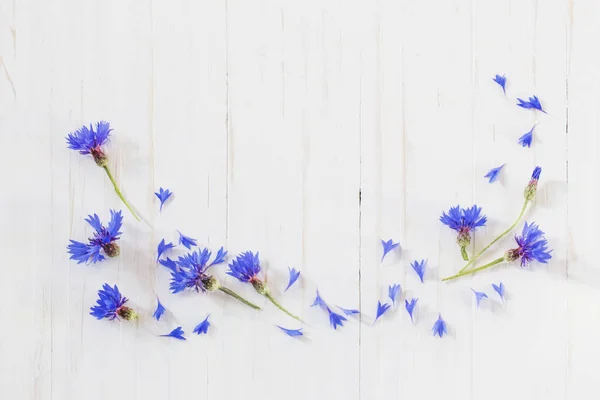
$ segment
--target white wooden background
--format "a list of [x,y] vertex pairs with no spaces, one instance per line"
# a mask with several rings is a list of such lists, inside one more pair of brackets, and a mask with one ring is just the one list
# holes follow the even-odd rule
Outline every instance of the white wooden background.
[[[395,0],[219,1],[173,0],[0,0],[0,132],[2,276],[0,280],[0,398],[5,399],[366,399],[597,399],[600,315],[600,267],[596,261],[599,240],[597,138],[600,132],[600,5],[596,0],[426,1]],[[156,245],[161,238],[176,240],[176,228],[216,250],[222,244],[233,254],[246,249],[260,250],[271,286],[282,302],[308,322],[306,342],[285,337],[274,325],[299,326],[218,268],[217,276],[265,308],[257,313],[221,295],[169,295],[167,270],[155,264]],[[440,213],[456,203],[481,205],[491,221],[474,236],[476,249],[513,221],[522,202],[522,191],[535,164],[543,167],[538,197],[526,219],[540,223],[554,250],[550,264],[523,270],[514,265],[445,285],[438,280],[462,266],[454,234],[438,222]],[[118,201],[104,173],[89,159],[67,149],[63,138],[80,124],[109,119],[115,131],[108,152],[118,180],[147,222],[135,222]],[[69,239],[84,240],[90,232],[84,216],[96,212],[106,220],[109,208],[123,208],[125,218],[121,257],[88,267],[70,261],[65,249]],[[97,321],[88,314],[102,282],[116,283],[142,315],[138,324]],[[415,328],[402,307],[372,326],[376,303],[395,281],[420,302]],[[317,285],[327,301],[363,311],[362,317],[333,332],[323,312],[310,307]],[[490,283],[504,281],[509,295],[505,308],[493,301],[476,311],[470,287],[490,292]],[[210,312],[213,325],[208,336],[189,335],[187,343],[155,337],[181,324],[188,333]],[[514,98],[538,94],[549,116],[519,109]],[[402,252],[381,262],[380,238],[401,240]],[[448,322],[451,336],[440,340],[429,331],[439,311]],[[422,285],[410,269],[409,261],[427,257],[430,269]],[[154,193],[161,185],[176,192],[161,216]],[[302,271],[301,282],[283,295],[289,265]],[[158,324],[150,318],[158,294],[170,313]],[[515,141],[538,121],[532,149],[522,148]],[[482,175],[505,162],[502,180],[490,186]],[[508,74],[508,99],[491,79],[497,73]],[[509,237],[488,255],[494,256],[511,244]]]

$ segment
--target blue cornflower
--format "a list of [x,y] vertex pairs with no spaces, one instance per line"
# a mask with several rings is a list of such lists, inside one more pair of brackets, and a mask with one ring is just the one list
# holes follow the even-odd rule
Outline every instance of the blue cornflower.
[[533,139],[533,132],[535,128],[536,124],[531,129],[531,130],[526,133],[519,138],[518,143],[522,145],[522,147],[530,147]]
[[425,260],[417,261],[416,260],[411,263],[411,266],[415,272],[416,272],[420,279],[423,284],[424,281],[424,277],[426,266],[426,262]]
[[289,281],[287,286],[284,291],[285,292],[296,282],[300,275],[300,271],[298,271],[293,268],[288,267],[289,273]]
[[98,292],[99,299],[97,301],[95,306],[91,307],[91,311],[90,314],[99,320],[105,318],[109,320],[113,320],[120,317],[126,320],[137,318],[137,314],[130,307],[124,306],[128,299],[122,296],[117,286],[112,287],[105,283],[102,288]]
[[547,112],[543,109],[541,104],[537,96],[534,95],[533,97],[529,97],[528,101],[523,100],[519,98],[517,98],[518,102],[517,105],[525,109],[535,109],[543,112],[545,113]]
[[84,155],[91,154],[98,165],[103,167],[107,162],[107,158],[101,148],[109,139],[110,133],[112,130],[109,123],[104,121],[96,122],[96,130],[91,123],[89,127],[83,126],[78,130],[72,133],[69,133],[66,139],[67,140],[68,148],[75,150]]
[[278,328],[289,336],[292,337],[296,337],[303,336],[302,329],[303,328],[297,329],[289,329],[276,325]]
[[401,286],[398,284],[393,284],[388,287],[388,296],[391,300],[393,305],[395,306],[400,293],[401,293]]
[[500,166],[492,169],[483,177],[488,178],[489,178],[489,183],[492,183],[496,181],[500,172],[504,166],[506,164],[504,164]]
[[[208,267],[224,262],[223,257],[215,259],[212,263],[208,263],[212,253],[206,248],[195,251],[179,257],[178,261],[176,262],[177,268],[171,269],[171,278],[170,289],[173,294],[181,292],[187,288],[193,289],[199,292],[213,291],[219,288],[218,280],[211,275],[207,274]],[[222,253],[222,249],[218,253]],[[166,266],[165,263],[161,263]]]
[[412,322],[414,323],[413,316],[413,312],[418,300],[418,298],[412,298],[409,303],[408,299],[405,299],[405,306],[406,310],[410,316]]
[[505,75],[500,75],[496,74],[496,75],[493,79],[496,83],[502,87],[504,94],[506,94],[506,89],[505,87],[506,83],[506,79]]
[[391,306],[387,303],[383,303],[383,305],[379,300],[378,302],[376,314],[376,317],[373,323],[373,326],[377,321],[377,320],[387,312]]
[[157,298],[157,306],[153,316],[157,321],[160,320],[160,319],[164,313],[166,311],[164,307],[161,303],[158,297]]
[[167,334],[159,335],[162,337],[170,337],[181,340],[186,340],[186,338],[184,336],[185,332],[183,331],[182,327],[178,327],[174,329],[169,333]]
[[[334,312],[327,304],[320,295],[318,289],[316,292],[316,297],[311,307],[317,306],[322,308],[328,312],[330,324],[333,329],[336,330],[338,326],[343,326],[343,321],[348,320],[343,316]],[[345,312],[347,311],[351,311],[342,309],[346,315],[351,315]],[[351,310],[354,311],[356,310]]]
[[88,243],[84,243],[72,240],[67,247],[68,251],[71,255],[70,259],[76,260],[78,264],[91,262],[94,263],[106,259],[100,252],[102,249],[106,255],[110,257],[117,257],[120,253],[120,248],[115,242],[120,239],[121,232],[118,230],[121,228],[123,219],[121,211],[110,210],[111,218],[107,227],[103,226],[97,214],[89,215],[85,221],[93,227],[95,231],[92,237],[88,239]]
[[360,314],[360,311],[355,309],[346,309],[339,306],[335,306],[339,309],[346,315],[349,316],[353,315]]
[[177,271],[179,270],[179,266],[178,268],[177,263],[168,257],[167,258],[163,260],[159,260],[159,263],[164,266],[168,268],[172,271]]
[[159,188],[159,192],[154,193],[160,201],[160,212],[162,212],[162,210],[164,203],[173,195],[173,191],[172,193],[169,189],[164,190],[161,186],[161,188]]
[[183,235],[180,231],[176,231],[180,234],[179,240],[179,244],[182,245],[188,249],[191,249],[192,246],[197,246],[196,239]]
[[529,201],[533,200],[537,191],[537,187],[542,170],[541,167],[537,166],[534,169],[530,180],[524,191],[524,196],[527,201]]
[[382,263],[387,254],[392,251],[398,247],[400,243],[394,243],[392,239],[387,240],[389,241],[380,240],[383,247],[383,252],[381,260]]
[[504,301],[505,289],[505,287],[503,283],[501,281],[499,285],[493,284],[491,285],[496,292],[497,292],[500,297],[502,301]]
[[210,324],[209,320],[210,314],[208,314],[204,320],[194,328],[193,333],[195,333],[199,335],[202,334],[207,334],[209,328],[211,324]]
[[450,208],[450,209],[447,215],[444,211],[440,219],[441,222],[457,232],[457,242],[461,249],[461,252],[463,259],[468,260],[468,256],[465,248],[471,243],[471,231],[474,231],[478,227],[483,226],[487,223],[487,218],[485,215],[481,215],[482,208],[475,205],[469,208],[463,209],[458,205]]
[[548,243],[544,236],[544,232],[540,230],[538,225],[534,223],[528,224],[526,221],[521,236],[515,236],[515,240],[518,245],[518,248],[507,251],[505,257],[506,261],[514,261],[520,258],[522,268],[534,260],[545,264],[551,257],[551,250],[548,250]]
[[96,164],[104,169],[112,184],[117,195],[133,215],[137,221],[141,220],[120,191],[108,166],[108,158],[101,148],[109,139],[110,133],[112,130],[108,122],[101,121],[96,124],[96,130],[91,123],[89,127],[84,126],[72,133],[69,133],[66,139],[69,148],[75,150],[84,155],[91,154],[95,160]]
[[476,299],[476,304],[478,308],[480,304],[480,303],[484,298],[488,298],[487,294],[483,292],[479,292],[474,290],[475,289],[471,289],[474,294]]
[[436,335],[442,338],[444,334],[447,334],[447,327],[445,322],[442,318],[440,313],[438,319],[436,322],[435,322],[432,329],[433,334],[434,338]]
[[167,244],[163,238],[159,244],[158,243],[157,250],[157,262],[158,262],[162,254],[166,251],[171,249],[175,247],[176,246],[172,243],[170,242],[168,243]]
[[219,290],[230,296],[255,309],[261,308],[246,300],[230,289],[221,285],[217,278],[207,273],[207,270],[212,266],[224,263],[228,252],[221,247],[217,253],[213,261],[209,263],[211,253],[207,248],[199,249],[195,251],[179,257],[177,261],[169,259],[158,261],[163,265],[171,270],[171,278],[170,289],[173,294],[181,292],[187,289],[191,289],[197,292],[210,292]]

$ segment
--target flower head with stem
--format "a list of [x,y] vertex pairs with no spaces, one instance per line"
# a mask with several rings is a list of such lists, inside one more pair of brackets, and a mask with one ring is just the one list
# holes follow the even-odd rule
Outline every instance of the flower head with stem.
[[518,224],[524,215],[528,205],[535,197],[538,183],[542,169],[541,167],[537,166],[534,169],[530,180],[524,191],[524,202],[520,212],[517,218],[509,228],[504,231],[494,239],[475,255],[469,261],[459,272],[460,273],[467,271],[476,260],[494,244],[514,229]]
[[466,262],[468,259],[466,248],[471,242],[471,232],[477,228],[485,225],[487,221],[487,217],[485,215],[481,215],[482,208],[475,205],[469,208],[463,209],[458,205],[454,207],[451,207],[447,215],[444,211],[440,219],[442,224],[446,225],[451,229],[457,232],[457,242],[460,247],[463,258]]
[[260,261],[258,252],[255,254],[249,250],[238,255],[229,265],[229,269],[226,273],[242,282],[251,284],[257,292],[265,297],[273,304],[282,311],[293,318],[300,321],[300,318],[291,313],[275,300],[265,282],[262,281],[258,276],[261,271]]
[[70,240],[70,244],[66,248],[71,255],[70,259],[76,260],[78,264],[85,263],[95,263],[104,260],[105,256],[100,252],[102,251],[109,257],[117,257],[120,253],[120,248],[116,242],[122,233],[119,231],[122,225],[123,218],[120,211],[110,210],[111,218],[106,227],[102,224],[97,214],[89,215],[85,221],[93,227],[95,231],[92,237],[90,237],[86,243]]
[[67,135],[66,139],[69,149],[75,150],[84,155],[91,154],[98,166],[104,169],[112,184],[117,195],[133,215],[136,220],[139,221],[139,217],[132,207],[122,194],[108,166],[108,158],[101,147],[109,140],[111,130],[109,122],[101,121],[96,123],[95,129],[91,123],[89,127],[83,126],[78,130]]
[[178,261],[169,260],[161,260],[161,264],[167,266],[171,271],[171,278],[170,289],[173,294],[179,293],[187,289],[195,290],[197,292],[211,292],[219,290],[230,296],[255,309],[261,308],[246,300],[231,290],[221,285],[217,278],[208,273],[208,269],[212,266],[224,263],[228,252],[220,249],[212,262],[208,263],[211,257],[211,252],[205,248],[194,251],[179,257]]
[[98,292],[98,299],[95,306],[91,307],[91,311],[90,314],[99,320],[104,319],[112,320],[121,318],[125,320],[137,319],[137,315],[133,309],[125,305],[128,300],[126,297],[122,296],[117,286],[112,287],[106,283],[102,287]]

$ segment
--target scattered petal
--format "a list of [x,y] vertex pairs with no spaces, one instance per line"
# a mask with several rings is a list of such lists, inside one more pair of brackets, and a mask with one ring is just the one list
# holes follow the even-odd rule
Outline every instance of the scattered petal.
[[438,319],[436,322],[435,322],[432,329],[433,334],[434,338],[436,335],[442,338],[444,334],[447,334],[447,328],[446,323],[442,318],[440,313]]
[[398,284],[394,284],[388,287],[388,296],[391,300],[393,305],[395,306],[400,293],[401,293],[401,286]]
[[192,246],[197,246],[196,239],[183,235],[181,232],[177,231],[178,232],[180,236],[179,240],[179,244],[184,246],[188,249],[191,249]]
[[293,268],[288,267],[289,273],[289,281],[287,286],[284,291],[285,292],[296,282],[300,275],[300,271],[298,271]]
[[417,261],[416,260],[411,263],[411,266],[415,272],[416,272],[420,279],[423,284],[424,281],[424,277],[426,266],[426,262],[425,260]]
[[179,270],[177,265],[176,262],[171,259],[167,257],[166,260],[161,259],[159,262],[162,265],[170,269],[171,271],[176,272]]
[[545,113],[547,112],[543,109],[541,104],[537,96],[534,95],[533,97],[529,97],[528,101],[523,100],[519,98],[517,98],[518,103],[516,104],[520,107],[521,107],[525,109],[535,109],[543,112]]
[[329,318],[331,327],[335,330],[337,329],[337,326],[343,326],[343,321],[344,321],[348,320],[343,316],[334,312],[328,307],[327,306],[327,310],[329,314]]
[[161,187],[158,192],[154,193],[160,201],[160,210],[162,213],[162,209],[164,204],[173,194],[173,192],[172,192],[168,189],[165,190]]
[[291,337],[294,337],[303,336],[302,329],[303,331],[303,328],[297,329],[289,329],[276,325],[279,329]]
[[493,289],[497,292],[503,302],[504,302],[505,296],[504,298],[505,292],[505,287],[503,283],[501,281],[499,285],[493,284],[492,285]]
[[418,300],[418,298],[412,298],[409,303],[408,299],[405,299],[405,306],[406,310],[410,316],[412,322],[414,323],[413,316],[413,312]]
[[379,300],[378,302],[376,316],[376,317],[373,323],[374,325],[377,321],[377,320],[387,312],[391,306],[387,303],[383,303],[383,305]]
[[166,311],[164,307],[161,303],[158,297],[157,298],[157,307],[153,315],[154,318],[158,321],[164,313]]
[[479,308],[481,300],[488,297],[486,293],[482,292],[475,291],[474,289],[471,289],[474,294],[476,299],[476,304]]
[[384,259],[387,254],[392,251],[398,247],[400,243],[394,243],[392,239],[390,239],[387,241],[381,240],[381,241],[383,248],[383,254],[381,260],[382,263]]
[[522,147],[526,147],[530,148],[533,138],[533,132],[535,128],[535,124],[528,133],[526,133],[519,138],[518,143],[522,145]]
[[339,306],[335,306],[339,309],[342,310],[343,313],[348,316],[359,314],[360,314],[360,311],[355,309],[346,309]]
[[185,332],[182,329],[182,327],[178,327],[174,329],[170,332],[170,333],[162,335],[160,335],[158,336],[165,337],[170,337],[181,340],[186,340],[186,338],[184,336]]
[[492,169],[483,177],[488,178],[489,178],[489,183],[492,183],[496,181],[500,172],[504,166],[506,164],[504,164],[500,166]]
[[316,297],[311,307],[319,306],[322,307],[328,307],[324,300],[321,297],[319,293],[318,288],[316,292]]
[[204,320],[194,328],[193,333],[195,333],[199,335],[202,334],[207,334],[209,328],[211,324],[210,324],[209,320],[210,314],[208,314]]
[[164,252],[169,250],[175,247],[176,246],[172,243],[170,242],[168,243],[167,244],[163,238],[159,244],[158,243],[157,250],[157,263]]
[[505,75],[500,75],[496,74],[496,75],[493,79],[496,83],[502,87],[504,94],[506,94],[506,89],[505,87],[506,83],[506,79]]

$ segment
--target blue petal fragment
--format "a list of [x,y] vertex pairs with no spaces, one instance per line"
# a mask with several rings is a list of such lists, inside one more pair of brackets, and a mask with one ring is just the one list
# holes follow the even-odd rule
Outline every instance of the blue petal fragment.
[[300,271],[298,271],[293,268],[288,267],[289,273],[289,281],[287,286],[284,291],[285,292],[296,282],[300,275]]
[[296,337],[303,336],[302,329],[303,331],[303,328],[295,329],[289,329],[276,325],[278,328],[289,336],[292,337]]
[[181,326],[179,326],[171,331],[170,333],[162,335],[160,335],[158,336],[165,337],[171,337],[180,340],[186,340],[186,338],[184,336],[185,332],[183,330]]
[[157,298],[157,306],[153,316],[158,322],[164,313],[166,310],[162,304],[161,303],[158,297]]
[[389,241],[380,240],[383,247],[383,254],[381,258],[382,263],[384,259],[387,254],[392,251],[398,247],[399,247],[400,243],[394,243],[392,239],[387,240]]

